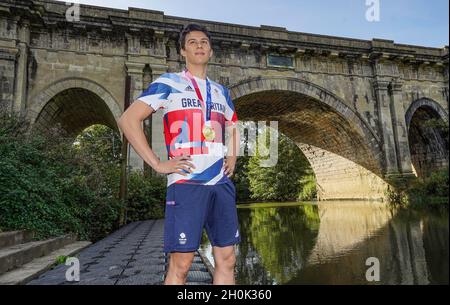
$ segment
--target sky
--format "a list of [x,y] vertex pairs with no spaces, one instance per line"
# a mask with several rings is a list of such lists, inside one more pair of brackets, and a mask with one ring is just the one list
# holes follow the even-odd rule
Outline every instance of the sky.
[[[290,31],[354,38],[369,40],[376,38],[392,40],[396,43],[418,45],[430,47],[442,47],[449,44],[449,0],[311,0],[227,0],[223,1],[191,0],[74,0],[71,2],[124,9],[134,7],[162,11],[166,15],[205,20],[254,26],[267,25],[283,27]],[[379,19],[370,23],[367,19],[366,15],[374,16],[376,7],[379,7]]]

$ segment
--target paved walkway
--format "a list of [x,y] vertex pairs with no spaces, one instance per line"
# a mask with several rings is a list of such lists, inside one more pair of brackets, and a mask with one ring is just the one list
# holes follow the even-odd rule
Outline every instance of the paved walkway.
[[[161,285],[167,268],[167,260],[163,251],[163,230],[164,224],[163,220],[151,220],[131,223],[125,226],[98,242],[81,251],[77,256],[80,262],[80,282],[67,282],[65,276],[66,270],[70,267],[63,264],[57,266],[43,274],[38,278],[31,281],[27,285],[87,285],[91,284],[100,285]],[[212,283],[212,277],[200,256],[197,252],[187,279],[187,284],[194,285],[199,284],[203,285]]]

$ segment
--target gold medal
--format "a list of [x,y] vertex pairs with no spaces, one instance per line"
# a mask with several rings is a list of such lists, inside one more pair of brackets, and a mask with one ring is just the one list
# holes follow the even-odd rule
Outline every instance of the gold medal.
[[212,128],[208,126],[204,126],[203,131],[202,131],[204,136],[206,140],[211,141],[215,139],[215,132]]
[[205,103],[202,96],[197,83],[194,78],[190,72],[186,70],[185,75],[189,78],[193,85],[195,89],[198,98],[202,103],[202,112],[205,111],[205,121],[204,126],[202,132],[204,136],[204,138],[208,141],[212,141],[215,139],[216,135],[214,130],[211,126],[210,115],[211,117],[211,89],[210,84],[208,78],[206,80],[207,97],[206,104],[206,110],[205,107]]

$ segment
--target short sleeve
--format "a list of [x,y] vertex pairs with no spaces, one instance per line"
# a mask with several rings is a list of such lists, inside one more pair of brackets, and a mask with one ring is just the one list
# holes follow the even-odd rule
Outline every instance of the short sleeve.
[[230,94],[228,88],[225,88],[224,86],[224,93],[226,100],[225,119],[227,127],[228,126],[232,126],[236,124],[238,120],[237,116],[232,99],[231,100]]
[[150,106],[156,111],[161,108],[165,107],[168,101],[169,96],[173,91],[172,87],[168,84],[167,79],[164,74],[150,84],[149,87],[136,99],[145,103]]

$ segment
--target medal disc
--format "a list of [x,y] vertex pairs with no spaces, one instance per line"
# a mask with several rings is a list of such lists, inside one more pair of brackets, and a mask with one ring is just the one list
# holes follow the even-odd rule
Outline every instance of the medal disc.
[[211,127],[207,126],[206,125],[203,129],[203,134],[206,140],[211,141],[215,139],[215,132]]

